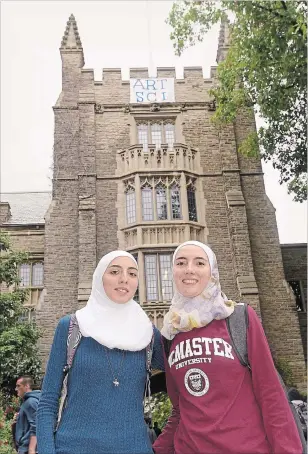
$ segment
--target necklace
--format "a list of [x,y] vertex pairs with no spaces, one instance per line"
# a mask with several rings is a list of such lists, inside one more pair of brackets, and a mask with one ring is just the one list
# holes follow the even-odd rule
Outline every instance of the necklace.
[[111,373],[112,377],[113,375],[113,380],[112,382],[115,387],[117,387],[121,384],[120,383],[118,379],[119,373],[120,373],[123,366],[125,355],[125,351],[123,351],[122,359],[118,372],[118,374],[114,373],[111,362],[110,360],[108,351],[106,347],[104,347],[106,354],[108,363]]

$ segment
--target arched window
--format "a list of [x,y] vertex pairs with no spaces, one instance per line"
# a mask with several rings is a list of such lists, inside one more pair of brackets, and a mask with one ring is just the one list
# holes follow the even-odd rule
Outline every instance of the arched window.
[[137,126],[138,132],[138,143],[142,144],[143,146],[143,150],[146,151],[148,150],[148,125],[146,124],[141,124]]
[[43,287],[44,275],[44,268],[42,263],[34,263],[32,269],[32,287]]
[[197,209],[196,204],[195,189],[192,184],[187,187],[187,196],[188,206],[189,220],[197,222]]
[[19,275],[20,281],[19,286],[22,287],[29,287],[31,283],[31,265],[29,264],[22,264],[21,266],[20,264]]
[[173,149],[174,141],[175,143],[175,125],[169,123],[165,125],[165,139],[169,149]]
[[167,205],[167,199],[166,188],[161,184],[160,184],[156,186],[156,195],[157,215],[157,219],[160,220],[166,220],[168,216]]
[[179,186],[175,183],[173,183],[170,188],[171,211],[172,220],[173,219],[181,219],[182,215],[181,214],[181,209],[180,194],[180,190]]
[[130,224],[136,222],[136,201],[135,192],[134,188],[129,188],[126,193],[126,213],[127,223]]
[[148,302],[155,301],[171,301],[173,294],[172,269],[172,254],[160,253],[158,254],[145,254],[145,268],[146,290],[146,297]]

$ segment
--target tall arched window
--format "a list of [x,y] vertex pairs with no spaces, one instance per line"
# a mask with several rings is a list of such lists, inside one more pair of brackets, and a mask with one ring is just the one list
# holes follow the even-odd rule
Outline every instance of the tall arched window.
[[21,265],[20,266],[19,273],[20,283],[20,287],[29,287],[31,284],[31,265],[29,264],[23,264]]
[[168,216],[167,204],[167,200],[166,187],[161,184],[161,183],[156,186],[156,197],[157,215],[157,219],[160,220],[166,220]]
[[44,268],[42,263],[34,263],[32,269],[32,287],[43,287],[44,273]]
[[180,187],[175,183],[173,183],[170,188],[171,209],[171,213],[172,219],[180,219],[182,218],[181,211],[180,192]]
[[135,192],[134,188],[131,187],[127,190],[126,195],[126,213],[127,223],[130,224],[136,222],[136,201]]

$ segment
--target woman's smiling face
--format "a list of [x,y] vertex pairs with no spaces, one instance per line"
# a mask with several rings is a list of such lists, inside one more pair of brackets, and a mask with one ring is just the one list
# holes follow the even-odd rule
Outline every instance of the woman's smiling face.
[[179,249],[176,255],[173,267],[173,273],[175,284],[180,294],[181,294],[185,297],[194,297],[200,295],[204,290],[208,284],[211,277],[211,269],[207,255],[203,249],[195,245],[186,245]]
[[113,260],[108,266],[103,276],[102,280],[105,292],[109,299],[116,303],[122,304],[127,302],[132,299],[136,291],[138,284],[138,271],[135,262],[130,257],[122,256]]

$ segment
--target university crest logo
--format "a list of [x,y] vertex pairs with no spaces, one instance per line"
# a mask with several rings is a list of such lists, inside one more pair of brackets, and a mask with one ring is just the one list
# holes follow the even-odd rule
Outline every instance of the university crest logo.
[[206,374],[201,370],[196,368],[192,368],[187,371],[184,378],[185,386],[188,392],[192,395],[198,397],[202,396],[207,393],[207,392],[209,388],[209,380]]

